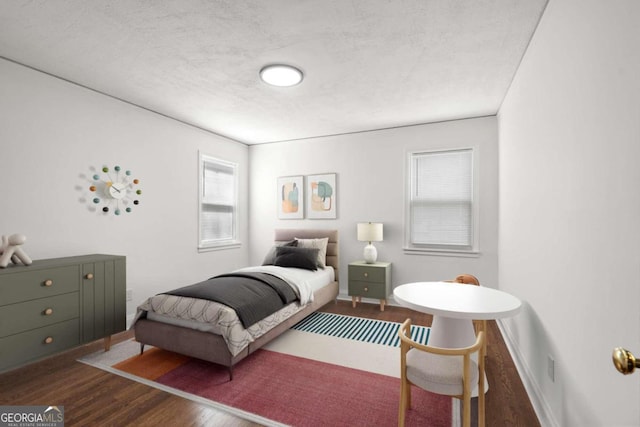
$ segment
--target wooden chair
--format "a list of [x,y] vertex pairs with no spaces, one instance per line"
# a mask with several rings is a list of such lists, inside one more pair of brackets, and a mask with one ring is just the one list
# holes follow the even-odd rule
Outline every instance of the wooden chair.
[[461,274],[463,275],[459,275],[452,281],[454,282],[464,284],[472,284],[477,286],[481,286],[479,280],[475,276],[468,274]]
[[[407,319],[401,326],[399,333],[401,352],[401,391],[398,421],[399,426],[404,426],[406,411],[411,408],[411,384],[433,393],[451,396],[462,400],[463,408],[463,427],[469,427],[471,422],[471,394],[475,384],[478,384],[478,427],[484,427],[485,423],[484,368],[484,347],[485,331],[480,331],[474,344],[465,348],[450,349],[429,346],[418,343],[411,339],[411,320]],[[476,352],[480,354],[477,363],[472,359],[471,355]]]
[[[457,276],[454,280],[448,282],[473,285],[480,286],[479,280],[474,276],[470,274],[462,274]],[[485,331],[486,336],[487,326],[486,320],[473,320],[474,324],[476,335],[481,331]],[[485,337],[484,348],[484,354],[486,358],[487,352],[487,341]]]

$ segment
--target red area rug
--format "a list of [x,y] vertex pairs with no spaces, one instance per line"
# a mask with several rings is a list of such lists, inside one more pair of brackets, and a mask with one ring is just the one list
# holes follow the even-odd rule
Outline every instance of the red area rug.
[[[140,355],[114,365],[115,369],[185,392],[282,423],[295,426],[397,426],[400,382],[397,378],[339,366],[261,349],[235,366],[233,381],[229,381],[227,369],[220,366],[158,349],[151,349]],[[407,412],[407,426],[450,426],[452,417],[452,398],[431,394],[415,387],[412,391],[412,409]]]

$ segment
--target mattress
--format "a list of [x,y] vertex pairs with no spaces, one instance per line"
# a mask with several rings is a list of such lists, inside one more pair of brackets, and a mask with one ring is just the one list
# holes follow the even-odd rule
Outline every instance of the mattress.
[[289,268],[274,266],[258,266],[244,268],[236,271],[251,272],[267,272],[281,278],[291,285],[300,300],[292,303],[246,329],[243,326],[234,310],[217,302],[162,294],[150,298],[138,308],[137,320],[144,312],[148,319],[178,326],[221,335],[229,348],[230,353],[235,356],[250,343],[302,309],[313,300],[313,293],[335,280],[335,272],[332,267],[328,267],[314,271],[295,268]]

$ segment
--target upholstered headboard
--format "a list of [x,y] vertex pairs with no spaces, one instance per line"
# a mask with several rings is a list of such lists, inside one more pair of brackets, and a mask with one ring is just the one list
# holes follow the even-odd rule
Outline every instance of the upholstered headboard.
[[334,268],[336,281],[337,281],[339,276],[338,272],[339,262],[338,230],[313,229],[275,229],[275,243],[283,243],[298,238],[302,239],[323,238],[328,237],[328,242],[326,258],[326,264]]

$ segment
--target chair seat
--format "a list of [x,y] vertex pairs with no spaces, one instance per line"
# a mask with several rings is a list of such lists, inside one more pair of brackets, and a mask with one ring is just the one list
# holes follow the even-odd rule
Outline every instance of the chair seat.
[[[428,391],[439,394],[454,396],[459,396],[463,394],[463,356],[453,356],[439,355],[413,349],[407,351],[406,360],[406,375],[408,380],[412,383]],[[471,359],[471,376],[469,380],[470,384],[477,384],[478,380],[478,366],[476,362]]]

